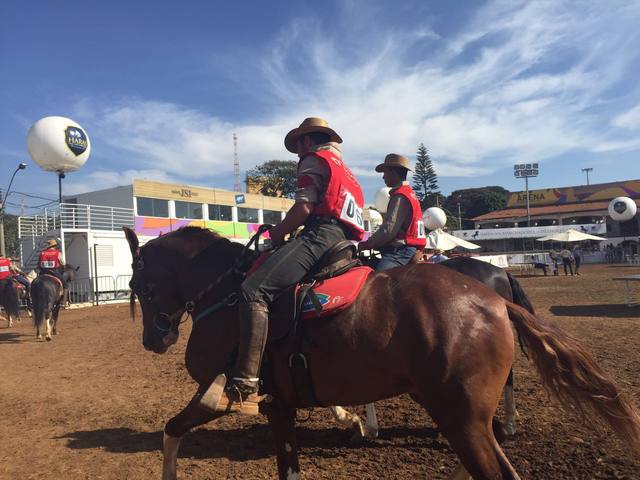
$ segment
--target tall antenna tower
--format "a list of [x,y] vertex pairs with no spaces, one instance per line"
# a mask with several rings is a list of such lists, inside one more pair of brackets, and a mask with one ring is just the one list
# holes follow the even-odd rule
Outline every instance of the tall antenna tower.
[[234,186],[234,191],[240,192],[240,167],[237,146],[237,141],[238,137],[237,137],[236,133],[233,133],[234,153],[234,177],[235,181]]

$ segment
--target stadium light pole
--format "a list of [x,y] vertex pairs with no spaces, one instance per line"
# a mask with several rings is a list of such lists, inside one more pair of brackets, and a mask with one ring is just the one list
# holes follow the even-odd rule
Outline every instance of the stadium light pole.
[[4,220],[5,208],[6,200],[10,194],[11,186],[15,176],[19,170],[23,170],[27,167],[26,163],[21,162],[14,171],[7,188],[5,191],[4,198],[0,195],[0,256],[6,257],[5,241],[4,228]]
[[528,179],[532,177],[537,177],[539,173],[539,165],[540,164],[536,163],[528,164],[514,164],[514,176],[517,178],[525,178],[526,198],[527,222],[527,226],[530,227],[530,207],[529,190]]
[[586,173],[587,185],[589,185],[590,184],[589,179],[589,172],[594,170],[593,169],[592,167],[585,167],[587,168],[582,168],[581,171]]

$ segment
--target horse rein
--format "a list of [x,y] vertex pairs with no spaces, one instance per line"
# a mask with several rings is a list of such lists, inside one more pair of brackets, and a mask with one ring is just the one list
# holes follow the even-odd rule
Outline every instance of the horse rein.
[[[209,284],[202,290],[191,300],[187,300],[184,305],[170,314],[160,311],[154,317],[154,325],[157,330],[165,334],[176,330],[179,325],[185,322],[195,309],[197,304],[202,300],[204,296],[220,285],[220,283],[228,277],[235,276],[245,276],[248,269],[252,262],[246,262],[250,258],[249,254],[251,245],[258,242],[260,236],[272,226],[270,225],[261,225],[244,248],[239,256],[231,267],[217,277],[215,281]],[[207,309],[207,314],[211,313],[221,308],[234,306],[238,301],[238,292],[232,292],[223,299]],[[143,299],[149,303],[153,303],[153,286],[143,285],[138,296],[142,296]],[[134,259],[132,268],[141,273],[144,269],[144,261],[139,253]],[[158,317],[166,317],[169,325],[165,328],[158,324]],[[193,321],[194,325],[203,315],[199,315]],[[187,317],[182,321],[179,319],[187,312]],[[133,287],[130,283],[132,290],[132,295],[136,294]]]

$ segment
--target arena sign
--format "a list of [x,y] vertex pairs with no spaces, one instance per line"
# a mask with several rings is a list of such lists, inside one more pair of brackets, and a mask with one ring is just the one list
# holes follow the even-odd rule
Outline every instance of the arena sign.
[[[563,187],[552,189],[529,190],[529,202],[530,206],[554,205],[598,201],[608,201],[615,197],[624,196],[632,198],[640,198],[640,180],[631,180],[629,181],[608,183],[574,187]],[[526,206],[526,192],[514,192],[509,195],[507,201],[507,208]]]
[[526,227],[506,228],[484,229],[453,231],[454,236],[470,241],[509,239],[522,238],[539,238],[546,235],[563,232],[570,229],[574,229],[586,233],[596,235],[606,233],[606,224],[581,224],[559,225],[536,227]]

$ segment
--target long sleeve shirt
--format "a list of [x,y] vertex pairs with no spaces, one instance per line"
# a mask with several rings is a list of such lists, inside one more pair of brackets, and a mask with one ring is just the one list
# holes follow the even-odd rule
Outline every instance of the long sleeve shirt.
[[[387,246],[400,246],[405,244],[405,240],[397,239],[398,234],[407,230],[409,226],[412,216],[412,211],[411,206],[407,199],[400,195],[393,195],[394,191],[402,185],[399,185],[391,189],[390,194],[391,196],[383,222],[380,226],[367,241],[371,248],[378,249]],[[403,182],[403,184],[408,184],[408,182]]]

